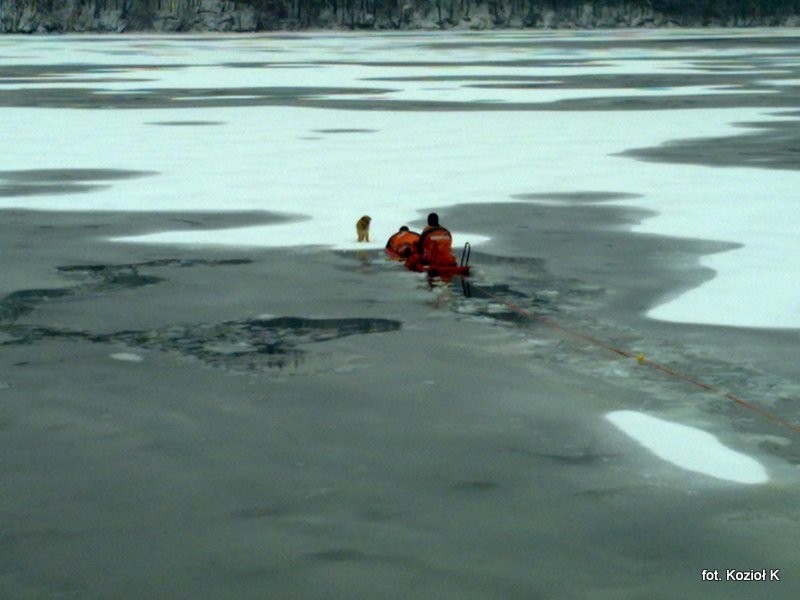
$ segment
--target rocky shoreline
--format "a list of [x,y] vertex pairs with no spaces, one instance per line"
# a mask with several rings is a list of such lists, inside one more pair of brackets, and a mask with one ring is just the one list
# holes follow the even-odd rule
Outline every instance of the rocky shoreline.
[[305,0],[245,1],[221,0],[151,0],[132,2],[128,0],[8,0],[0,5],[0,33],[59,33],[82,32],[114,33],[133,32],[244,32],[319,29],[346,30],[425,30],[448,29],[480,30],[509,28],[566,29],[665,27],[729,27],[800,26],[800,3],[789,2],[777,7],[767,2],[749,3],[746,9],[733,2],[704,2],[641,0],[608,0],[555,2],[537,1],[522,3],[515,0],[412,0],[401,2],[375,0],[362,2]]

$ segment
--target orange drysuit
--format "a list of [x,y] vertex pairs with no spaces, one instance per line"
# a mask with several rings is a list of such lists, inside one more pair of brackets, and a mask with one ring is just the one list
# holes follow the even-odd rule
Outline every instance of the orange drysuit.
[[407,258],[413,253],[417,251],[420,236],[418,233],[410,231],[399,231],[390,237],[386,245],[386,249],[402,258]]

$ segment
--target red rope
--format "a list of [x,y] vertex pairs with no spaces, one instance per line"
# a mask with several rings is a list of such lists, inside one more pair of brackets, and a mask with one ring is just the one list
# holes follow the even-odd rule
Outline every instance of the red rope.
[[535,320],[563,333],[583,340],[621,356],[628,358],[636,358],[638,363],[659,371],[666,375],[686,382],[706,391],[719,395],[770,420],[795,432],[800,434],[800,426],[795,425],[736,395],[722,390],[689,376],[647,359],[641,354],[636,355],[591,336],[561,325],[552,320],[530,312],[500,296],[471,283],[470,287],[486,296],[495,300],[517,313],[528,318]]

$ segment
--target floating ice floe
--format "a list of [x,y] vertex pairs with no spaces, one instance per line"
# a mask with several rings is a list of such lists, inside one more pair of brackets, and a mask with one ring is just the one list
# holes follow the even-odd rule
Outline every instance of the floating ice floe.
[[766,482],[769,478],[763,466],[754,459],[724,446],[715,436],[699,429],[667,421],[634,411],[623,410],[609,413],[605,417],[618,428],[660,458],[686,470],[697,472],[719,479],[745,484],[757,484]]

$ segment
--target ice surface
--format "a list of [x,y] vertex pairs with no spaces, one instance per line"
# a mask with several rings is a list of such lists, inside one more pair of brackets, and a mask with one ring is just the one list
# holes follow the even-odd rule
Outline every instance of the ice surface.
[[144,359],[140,354],[124,352],[116,353],[108,355],[113,359],[121,361],[130,362],[142,362]]
[[[369,102],[456,101],[471,105],[484,101],[540,103],[566,99],[722,93],[716,85],[649,89],[476,89],[474,80],[412,81],[397,78],[489,75],[500,78],[526,75],[551,80],[578,74],[611,75],[697,73],[691,60],[741,57],[744,47],[696,50],[635,47],[574,49],[566,45],[529,49],[515,44],[533,40],[569,40],[565,35],[505,34],[466,35],[454,33],[431,36],[348,35],[208,37],[186,40],[176,37],[5,39],[0,47],[17,64],[72,65],[101,64],[112,70],[70,76],[65,84],[49,72],[36,84],[0,83],[0,91],[30,87],[91,88],[106,92],[237,89],[236,98],[253,98],[248,89],[309,87],[351,90],[335,97],[363,103],[366,110],[274,106],[180,107],[193,94],[176,98],[176,108],[105,110],[53,108],[5,108],[0,135],[12,152],[4,157],[3,170],[99,168],[156,171],[158,176],[120,182],[94,193],[0,197],[0,207],[46,210],[207,211],[268,210],[297,216],[296,222],[213,231],[164,231],[118,240],[123,242],[263,246],[324,245],[340,249],[379,248],[401,224],[423,224],[425,212],[463,203],[508,202],[514,194],[604,191],[641,195],[624,203],[659,212],[635,228],[641,232],[739,243],[741,248],[702,259],[717,274],[713,280],[649,311],[653,319],[747,327],[800,328],[800,286],[791,257],[800,253],[796,190],[800,188],[800,173],[789,171],[650,163],[616,155],[628,149],[656,146],[674,139],[727,136],[744,133],[735,123],[781,119],[777,112],[754,108],[639,111],[492,110],[487,112],[418,110],[392,111],[369,109]],[[373,216],[371,245],[356,244],[354,223],[363,213]],[[574,67],[525,67],[513,61],[528,59],[585,61]],[[156,127],[152,123],[184,121],[219,122],[209,127]],[[485,241],[481,232],[454,231],[455,243]],[[670,32],[627,32],[627,39],[677,36]],[[768,56],[771,49],[754,46],[746,53]],[[435,50],[429,43],[458,42]],[[366,95],[355,93],[366,88],[384,90]]]
[[698,429],[664,420],[636,411],[623,410],[609,413],[605,417],[618,428],[660,458],[683,469],[704,474],[715,478],[745,484],[760,484],[769,480],[767,472],[759,462],[748,456],[735,451],[725,446],[713,435]]

